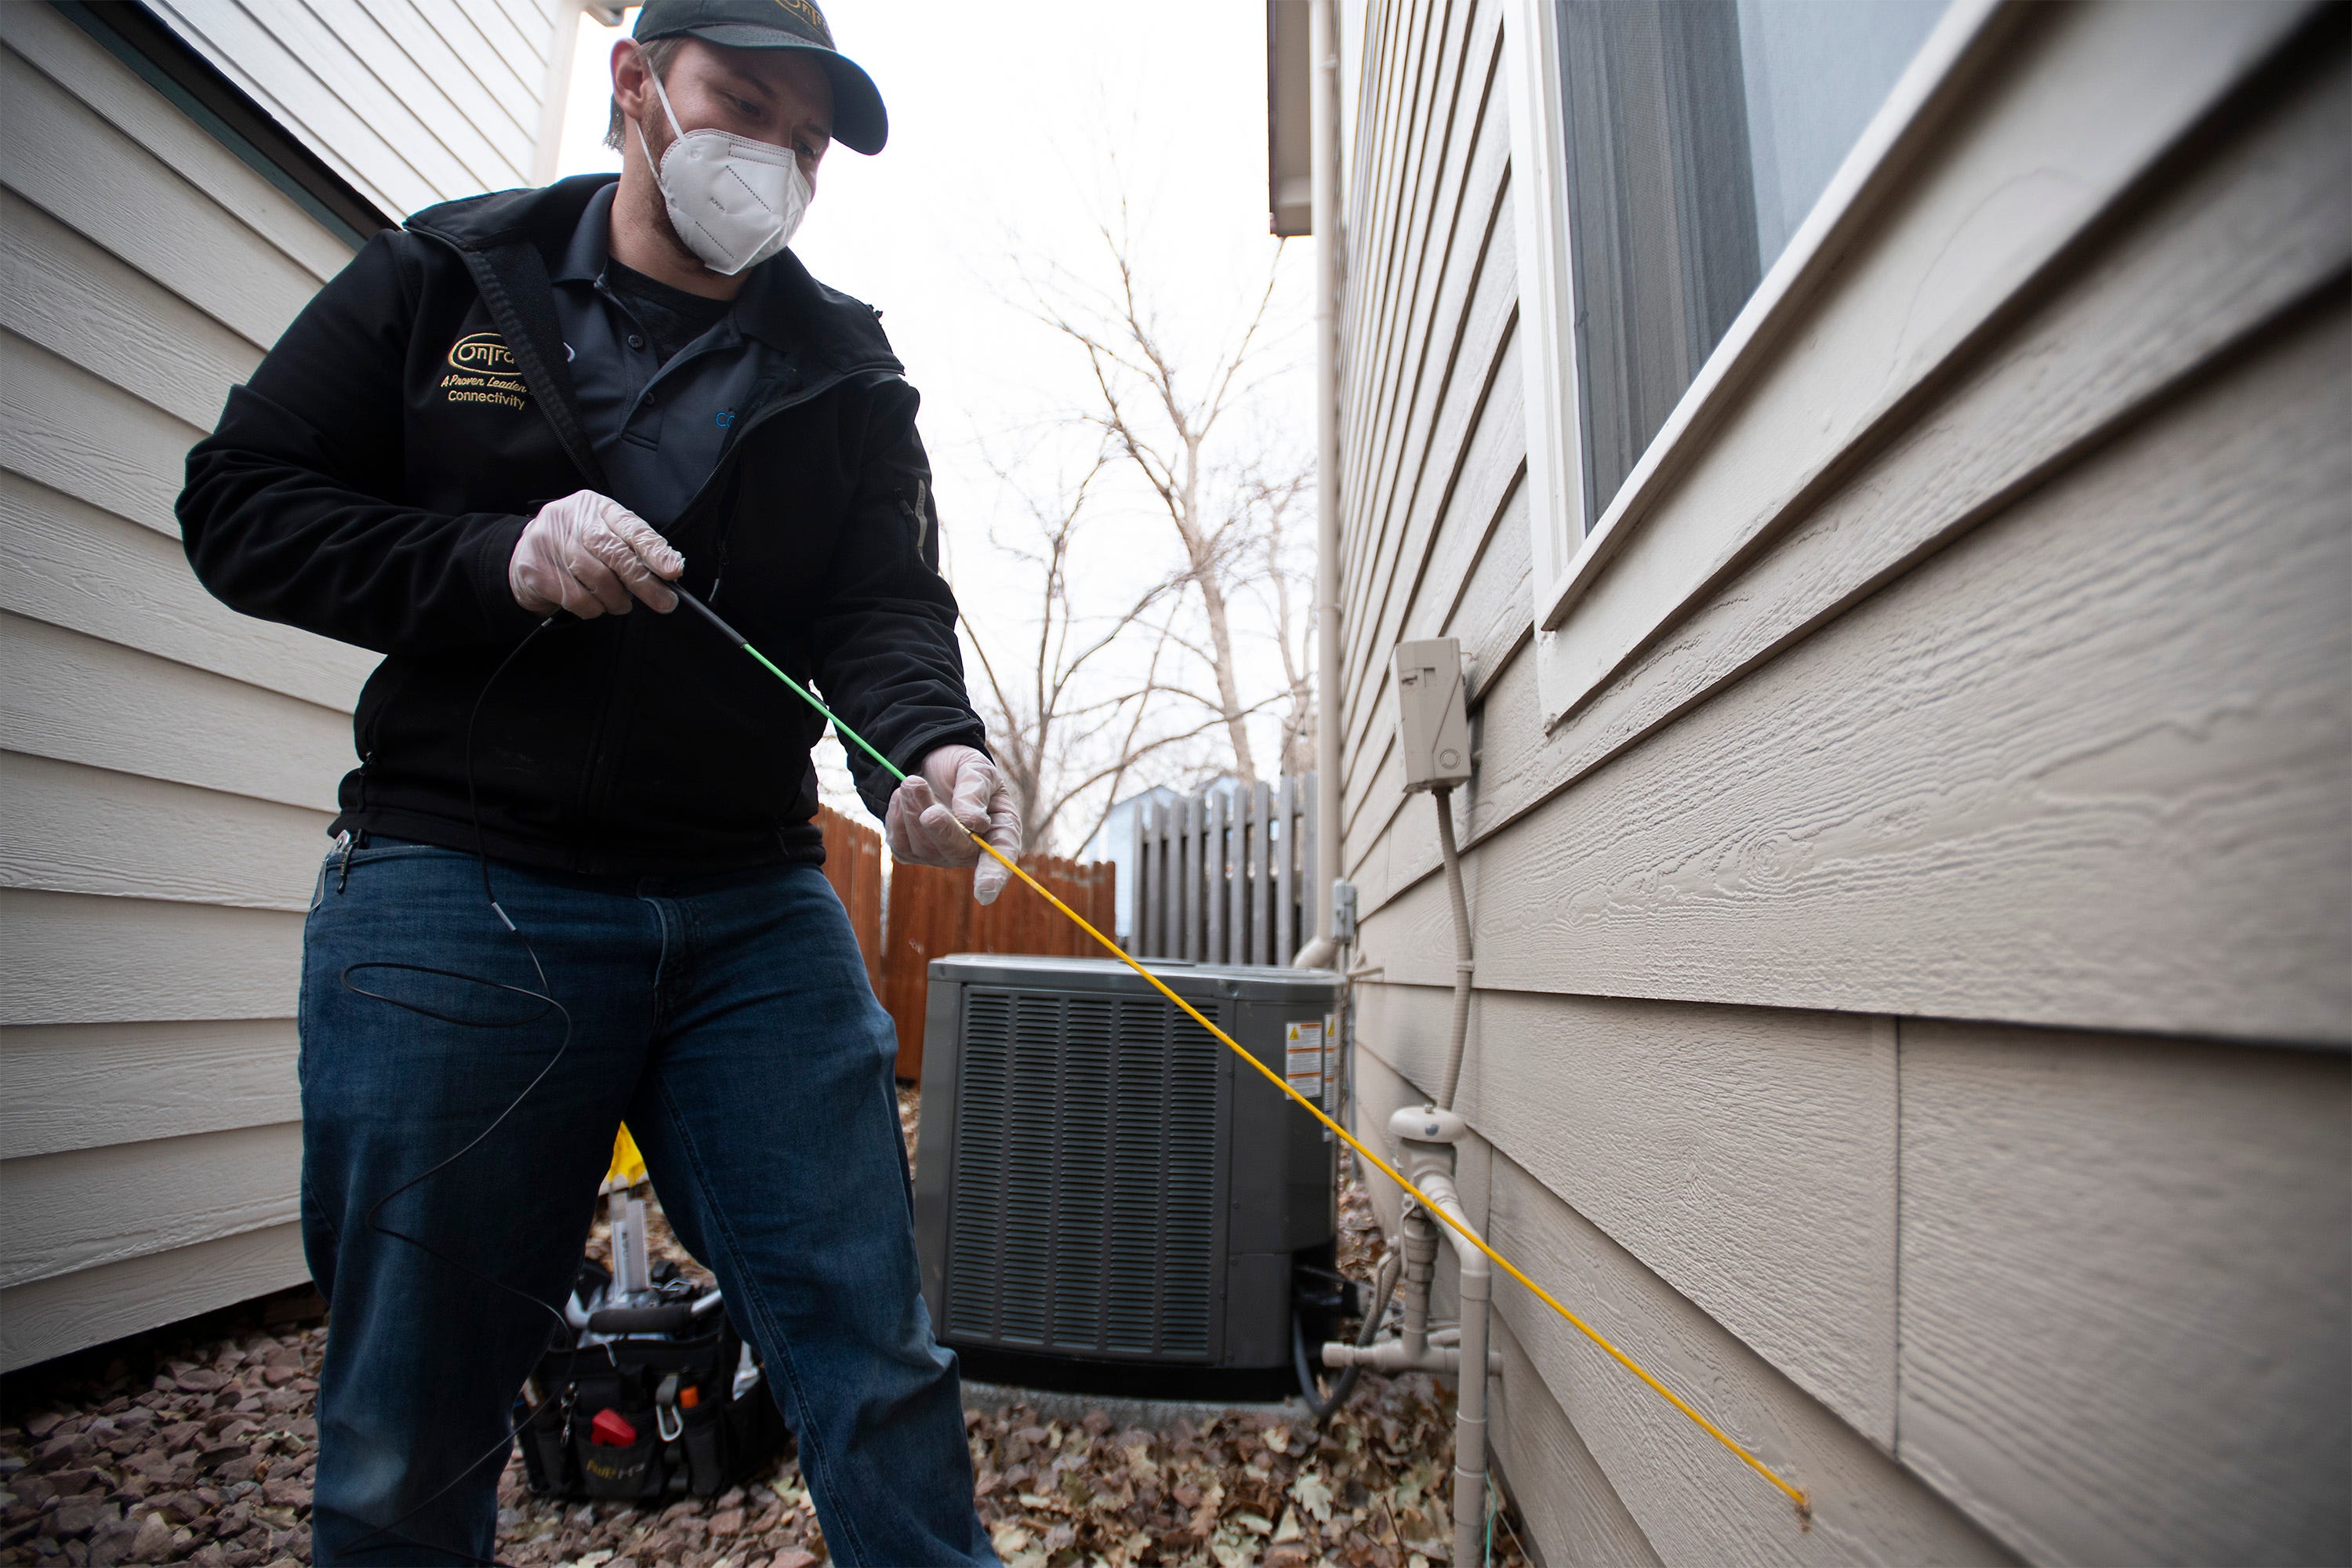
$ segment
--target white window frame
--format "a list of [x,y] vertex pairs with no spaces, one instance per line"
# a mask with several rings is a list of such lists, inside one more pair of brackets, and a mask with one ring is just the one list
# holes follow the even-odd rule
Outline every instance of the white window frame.
[[[1592,694],[1607,672],[1570,665],[1561,646],[1560,630],[1603,568],[1700,452],[1741,389],[1783,344],[1786,333],[1851,247],[1864,222],[1949,107],[1951,87],[1997,29],[1994,22],[2031,0],[1954,0],[1598,520],[1585,517],[1582,426],[1573,330],[1576,302],[1567,201],[1566,138],[1557,6],[1552,0],[1506,0],[1505,70],[1510,102],[1525,405],[1534,626],[1539,693],[1547,725],[1557,725]],[[1688,595],[1656,605],[1658,625],[1673,619]],[[1843,444],[1850,431],[1824,426],[1822,440]]]
[[1584,532],[1581,422],[1574,341],[1575,293],[1568,224],[1565,110],[1560,90],[1560,48],[1555,0],[1511,0],[1504,19],[1505,75],[1509,104],[1519,301],[1518,331],[1526,392],[1527,459],[1532,535],[1531,577],[1536,589],[1538,633],[1558,624],[1545,614],[1549,590],[1565,580]]

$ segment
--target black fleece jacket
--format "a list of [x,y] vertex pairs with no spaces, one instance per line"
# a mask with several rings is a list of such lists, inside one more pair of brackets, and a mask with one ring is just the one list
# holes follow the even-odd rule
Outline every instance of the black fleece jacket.
[[[583,874],[681,874],[822,856],[811,748],[823,721],[691,611],[558,622],[490,679],[540,622],[512,600],[506,566],[527,520],[544,503],[603,481],[577,415],[548,278],[589,198],[608,175],[434,206],[372,241],[295,321],[190,457],[177,510],[190,563],[207,588],[236,609],[383,652],[354,715],[359,766],[343,780],[335,826],[473,849],[478,815],[468,803],[468,753],[482,843],[502,859]],[[667,532],[687,561],[685,584],[706,595],[723,574],[722,615],[905,769],[941,742],[986,743],[964,689],[951,594],[938,572],[937,515],[915,417],[918,400],[869,308],[817,283],[788,251],[770,261],[790,283],[768,294],[805,351],[796,380],[763,388],[739,415],[714,473]],[[863,799],[879,815],[892,781],[853,746],[850,759]]]

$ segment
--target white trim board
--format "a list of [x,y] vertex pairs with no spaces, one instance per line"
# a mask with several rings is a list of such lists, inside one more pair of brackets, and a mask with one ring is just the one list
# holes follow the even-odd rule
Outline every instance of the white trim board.
[[1570,543],[1582,535],[1580,418],[1573,343],[1574,287],[1569,246],[1564,153],[1566,132],[1555,0],[1512,0],[1504,20],[1504,65],[1513,171],[1520,176],[1514,193],[1531,537],[1531,578],[1539,599],[1563,574],[1575,552]]
[[2012,0],[1956,0],[1600,520],[1582,531],[1567,233],[1550,0],[1515,0],[1513,150],[1537,174],[1517,184],[1527,377],[1536,653],[1546,722],[1568,718],[1761,542],[1801,514],[1815,489],[1965,351],[1976,335],[2311,13],[2304,0],[2139,6],[2127,0],[2048,9]]

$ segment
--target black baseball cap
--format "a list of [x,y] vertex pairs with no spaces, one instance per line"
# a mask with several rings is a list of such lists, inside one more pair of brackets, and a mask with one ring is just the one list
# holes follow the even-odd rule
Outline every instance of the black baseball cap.
[[863,154],[878,153],[887,141],[887,117],[877,87],[863,69],[837,51],[824,17],[814,0],[646,0],[632,34],[640,44],[663,37],[689,36],[726,47],[799,49],[817,54],[832,82],[835,96],[834,139]]

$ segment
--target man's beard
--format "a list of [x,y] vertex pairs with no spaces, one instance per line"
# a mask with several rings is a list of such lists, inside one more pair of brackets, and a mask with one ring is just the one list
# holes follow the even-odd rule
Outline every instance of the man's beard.
[[656,221],[657,231],[677,258],[698,271],[709,270],[703,259],[688,247],[677,233],[667,211],[667,200],[658,203],[656,209]]
[[643,122],[636,122],[641,151],[646,155],[654,184],[653,214],[657,233],[679,259],[697,270],[709,270],[707,264],[682,240],[668,212],[668,199],[661,185],[659,174],[662,158],[677,138],[672,135],[663,148],[655,150]]

